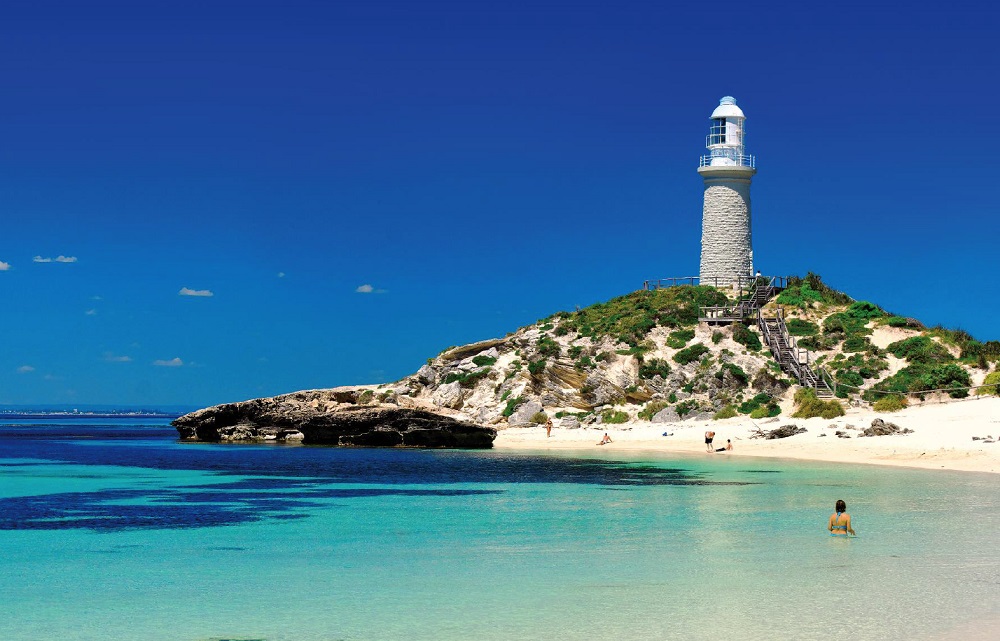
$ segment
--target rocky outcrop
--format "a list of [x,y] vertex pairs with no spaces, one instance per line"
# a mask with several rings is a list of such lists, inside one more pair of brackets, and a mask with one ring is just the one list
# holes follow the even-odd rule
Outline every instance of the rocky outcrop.
[[172,422],[182,439],[212,442],[298,441],[307,444],[324,444],[344,446],[490,448],[496,436],[496,430],[423,409],[380,403],[373,390],[318,390],[214,406],[181,417]]
[[890,435],[905,434],[912,433],[913,429],[903,428],[893,423],[885,421],[879,418],[875,418],[872,422],[870,427],[863,430],[859,437],[885,436]]
[[800,427],[794,424],[790,424],[768,431],[758,430],[751,435],[751,438],[764,438],[769,440],[785,438],[798,434],[807,432],[806,428]]
[[508,420],[508,424],[513,427],[528,427],[536,424],[531,420],[537,413],[542,412],[543,407],[541,403],[536,401],[530,401],[522,404],[512,413]]

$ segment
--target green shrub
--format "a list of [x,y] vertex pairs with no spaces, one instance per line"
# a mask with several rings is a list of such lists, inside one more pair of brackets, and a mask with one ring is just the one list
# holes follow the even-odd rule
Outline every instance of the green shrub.
[[766,393],[759,393],[752,398],[740,404],[739,411],[744,414],[749,414],[758,408],[765,407],[773,401],[772,397]]
[[541,336],[536,342],[536,346],[539,354],[545,357],[557,357],[560,355],[561,351],[560,345],[551,338],[547,336]]
[[920,394],[932,390],[946,390],[952,398],[963,398],[968,396],[971,379],[965,369],[955,363],[935,364],[915,363],[877,383],[863,394],[863,398],[872,403],[885,395],[879,392],[887,392]]
[[679,416],[682,417],[688,414],[699,407],[698,401],[694,399],[688,399],[677,404],[675,408]]
[[579,358],[582,353],[584,348],[581,346],[571,346],[568,350],[568,354],[570,358],[574,359]]
[[546,364],[546,359],[541,359],[537,361],[529,361],[528,370],[531,375],[537,375],[543,372],[545,368]]
[[591,369],[594,367],[594,363],[589,356],[583,356],[574,363],[575,367],[580,370]]
[[738,414],[735,407],[732,405],[727,405],[714,414],[713,420],[721,420],[731,418],[737,416]]
[[602,423],[607,424],[620,424],[628,422],[628,414],[622,411],[608,409],[601,413]]
[[832,349],[840,342],[837,334],[833,336],[808,336],[797,339],[797,345],[802,348],[817,351],[824,351]]
[[842,348],[844,352],[863,352],[873,347],[872,343],[865,336],[853,335],[847,337],[844,341]]
[[912,337],[889,344],[886,350],[898,358],[904,359],[911,363],[920,363],[927,364],[945,362],[955,360],[950,352],[941,344],[926,336],[921,335]]
[[518,396],[518,397],[510,399],[507,402],[504,410],[501,414],[505,417],[509,417],[516,411],[517,407],[524,403],[526,399],[522,396]]
[[713,332],[711,338],[712,342],[717,345],[724,338],[724,334],[720,331],[717,330]]
[[658,375],[665,379],[671,373],[671,368],[666,361],[659,359],[652,359],[642,363],[638,370],[638,374],[641,379],[651,379]]
[[497,358],[485,356],[486,355],[478,355],[472,358],[474,364],[479,367],[484,367],[491,366],[497,362]]
[[569,330],[576,330],[580,335],[598,339],[606,336],[634,346],[644,340],[651,329],[656,326],[671,327],[693,327],[698,323],[699,307],[725,305],[728,301],[726,294],[712,287],[702,286],[678,286],[656,290],[642,290],[587,307],[574,313],[568,313],[562,321]]
[[554,335],[557,336],[564,336],[568,334],[570,330],[568,326],[564,324],[560,324],[559,326],[555,328]]
[[778,416],[781,412],[780,407],[775,403],[771,403],[767,405],[759,407],[750,412],[749,418],[757,420],[765,418]]
[[671,403],[676,403],[678,399],[676,393],[672,392],[669,395],[667,400]]
[[746,387],[749,381],[749,377],[743,369],[736,365],[731,363],[723,363],[718,371],[715,375],[717,379],[722,380],[726,371],[730,372],[735,380],[738,382],[740,387]]
[[610,352],[604,351],[598,353],[595,359],[597,362],[601,362],[610,361],[612,357]]
[[639,411],[638,416],[639,419],[648,421],[652,420],[653,416],[670,405],[669,403],[662,401],[651,401],[645,405],[643,409]]
[[489,368],[467,372],[455,372],[448,374],[443,382],[446,384],[458,381],[462,388],[471,388],[475,386],[477,382],[487,375],[491,370]]
[[906,327],[908,324],[908,319],[904,317],[894,315],[886,318],[885,323],[891,327]]
[[876,305],[867,301],[856,301],[850,305],[848,309],[844,312],[847,316],[865,321],[876,318],[880,318],[886,316],[886,312]]
[[977,389],[977,395],[995,395],[1000,396],[1000,371],[994,371],[986,376],[983,382],[983,386]]
[[796,411],[791,415],[796,418],[806,418],[821,417],[825,419],[830,419],[845,415],[843,406],[836,400],[824,401],[817,398],[815,391],[811,388],[802,388],[795,393]]
[[908,402],[906,397],[901,395],[886,395],[879,399],[873,403],[873,410],[880,412],[893,412],[901,410],[908,406]]
[[736,342],[741,344],[751,351],[759,351],[763,346],[757,334],[745,326],[740,323],[733,324],[733,338]]
[[544,424],[548,420],[548,416],[543,410],[534,414],[529,420],[533,423],[540,424]]
[[819,334],[820,329],[817,324],[802,319],[794,318],[786,320],[786,327],[790,335],[795,336],[811,336]]
[[842,334],[847,335],[862,334],[866,335],[872,332],[866,326],[867,321],[861,318],[851,316],[845,312],[841,312],[829,315],[823,322],[823,332],[826,334]]
[[373,390],[364,390],[358,397],[357,404],[367,404],[373,401],[375,396]]
[[671,332],[665,343],[670,347],[676,349],[680,349],[686,346],[689,341],[694,338],[695,334],[694,330],[684,329]]
[[823,299],[822,293],[813,289],[808,282],[800,282],[799,284],[791,285],[780,293],[777,299],[778,304],[801,307],[805,307],[814,302],[821,302]]
[[709,349],[704,345],[700,343],[697,343],[689,347],[683,349],[674,354],[673,359],[676,362],[683,365],[697,360],[703,355],[709,352]]
[[506,390],[502,395],[500,399],[500,401],[506,401],[510,396],[512,392],[511,390]]
[[846,369],[837,372],[835,378],[837,382],[855,388],[860,388],[864,383],[864,379],[861,374],[852,370]]

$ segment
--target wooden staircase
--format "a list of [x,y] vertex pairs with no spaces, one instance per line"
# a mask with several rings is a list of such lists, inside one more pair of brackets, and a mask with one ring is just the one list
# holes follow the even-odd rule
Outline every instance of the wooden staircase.
[[[734,322],[742,322],[756,317],[760,308],[787,286],[787,277],[766,277],[760,276],[748,279],[739,279],[738,284],[740,288],[740,300],[734,305],[705,307],[701,307],[699,311],[699,321],[711,324],[730,324]],[[743,297],[744,285],[749,289],[749,295]]]
[[836,383],[826,370],[820,367],[814,367],[809,350],[799,348],[794,339],[789,335],[784,319],[784,310],[779,306],[775,317],[766,317],[758,311],[757,324],[762,336],[782,370],[795,378],[801,386],[813,388],[818,398],[828,399],[834,397],[836,392]]
[[[810,351],[798,347],[794,338],[788,333],[784,318],[784,310],[779,306],[775,317],[765,317],[760,311],[770,300],[787,287],[787,279],[782,277],[756,277],[746,281],[741,279],[739,283],[741,293],[739,302],[732,306],[700,307],[699,320],[711,324],[728,324],[755,320],[765,343],[784,372],[792,376],[801,386],[815,389],[817,397],[826,399],[836,397],[836,382],[825,369],[814,365]],[[744,285],[748,286],[749,296],[742,296]]]

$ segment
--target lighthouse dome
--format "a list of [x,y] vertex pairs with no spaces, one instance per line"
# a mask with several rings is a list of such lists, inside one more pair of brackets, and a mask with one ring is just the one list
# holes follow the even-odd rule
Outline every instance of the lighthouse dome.
[[720,100],[720,104],[712,113],[711,118],[745,118],[743,111],[736,105],[736,100],[731,96],[725,96]]

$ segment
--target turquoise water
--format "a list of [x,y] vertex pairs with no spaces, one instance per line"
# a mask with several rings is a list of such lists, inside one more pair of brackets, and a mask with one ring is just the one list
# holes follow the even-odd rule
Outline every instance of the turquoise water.
[[[0,425],[0,639],[160,640],[265,639],[272,641],[392,640],[825,638],[842,633],[861,639],[934,639],[973,616],[994,621],[1000,616],[1000,563],[995,552],[1000,516],[1000,483],[997,476],[719,457],[668,458],[601,452],[577,454],[332,449],[317,447],[180,444],[171,428],[124,421],[111,424]],[[850,541],[828,537],[825,523],[837,498],[846,499],[859,537]]]

